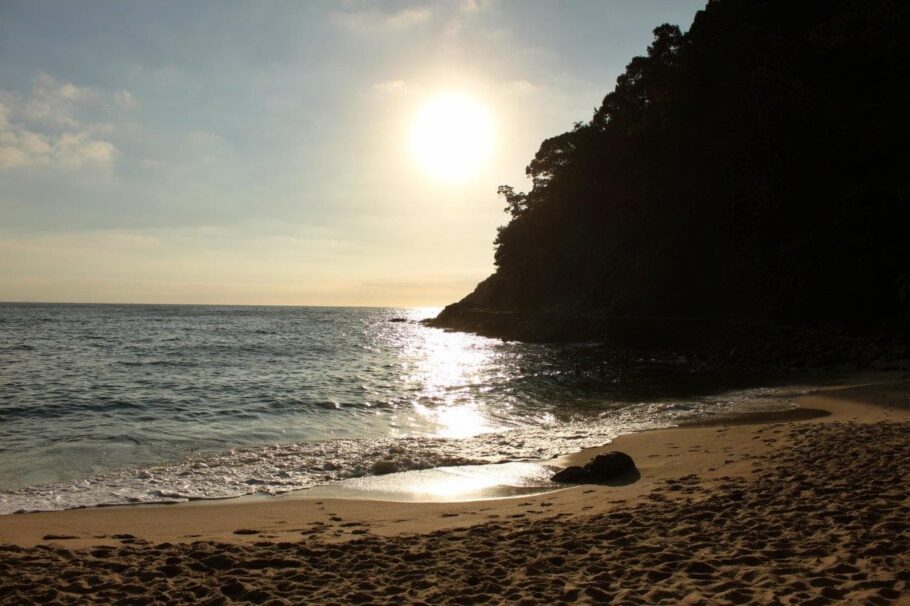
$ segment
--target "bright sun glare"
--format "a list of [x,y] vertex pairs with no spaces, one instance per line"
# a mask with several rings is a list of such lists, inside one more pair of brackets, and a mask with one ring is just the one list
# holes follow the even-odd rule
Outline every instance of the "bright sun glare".
[[475,174],[488,160],[492,152],[494,140],[494,126],[491,114],[481,103],[469,96],[457,93],[444,93],[432,98],[423,106],[412,125],[410,141],[411,151],[417,164],[430,176],[448,182],[463,180]]

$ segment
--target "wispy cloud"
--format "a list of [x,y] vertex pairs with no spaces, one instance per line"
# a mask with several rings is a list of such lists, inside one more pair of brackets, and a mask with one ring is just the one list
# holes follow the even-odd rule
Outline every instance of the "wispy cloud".
[[539,88],[537,86],[525,79],[514,80],[508,84],[508,89],[513,92],[520,94],[524,94],[536,92]]
[[128,110],[133,109],[137,106],[137,102],[134,96],[128,90],[120,90],[113,93],[113,100],[119,107]]
[[474,13],[478,12],[492,5],[495,0],[458,0],[457,5],[458,11],[463,14]]
[[408,84],[402,80],[386,80],[388,81],[377,82],[373,84],[373,89],[380,92],[389,93],[402,91],[408,88]]
[[424,6],[412,7],[396,11],[382,11],[375,3],[366,7],[360,6],[346,10],[334,11],[331,15],[332,20],[343,28],[359,32],[374,30],[399,30],[412,27],[430,20],[433,15],[433,10],[429,7]]
[[27,95],[0,90],[0,170],[29,166],[57,166],[75,168],[87,165],[108,166],[117,154],[117,148],[110,142],[99,137],[99,133],[110,132],[111,124],[94,119],[82,118],[86,113],[95,115],[115,107],[124,110],[132,109],[137,104],[130,92],[125,90],[109,93],[67,82],[62,82],[45,73],[39,73]]

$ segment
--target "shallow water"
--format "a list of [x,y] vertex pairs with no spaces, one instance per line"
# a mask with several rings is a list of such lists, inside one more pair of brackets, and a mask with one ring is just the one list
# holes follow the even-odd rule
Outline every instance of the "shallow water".
[[406,471],[379,476],[373,475],[355,477],[305,490],[284,493],[285,498],[325,499],[330,498],[410,502],[452,502],[497,499],[545,493],[561,489],[566,486],[553,483],[550,479],[556,469],[550,465],[526,462],[510,462],[498,464],[465,465]]
[[167,502],[258,493],[277,493],[343,479],[411,469],[544,459],[605,442],[620,434],[742,409],[769,408],[789,407],[793,390],[760,389],[701,396],[666,396],[676,387],[719,382],[717,378],[678,359],[637,361],[651,372],[621,375],[591,343],[559,346],[511,343],[424,327],[416,320],[436,314],[433,309],[1,304],[0,309],[0,513],[122,503]]

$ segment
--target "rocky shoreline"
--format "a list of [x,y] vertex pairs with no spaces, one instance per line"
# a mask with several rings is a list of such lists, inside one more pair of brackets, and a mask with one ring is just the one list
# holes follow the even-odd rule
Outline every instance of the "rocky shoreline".
[[733,319],[681,317],[618,316],[595,312],[571,312],[556,310],[503,310],[472,306],[469,298],[443,308],[437,317],[423,321],[426,326],[477,334],[486,337],[529,342],[554,343],[595,342],[617,352],[663,352],[724,366],[775,369],[864,368],[879,362],[910,357],[910,326],[905,322],[868,322],[861,326],[829,325],[799,326]]

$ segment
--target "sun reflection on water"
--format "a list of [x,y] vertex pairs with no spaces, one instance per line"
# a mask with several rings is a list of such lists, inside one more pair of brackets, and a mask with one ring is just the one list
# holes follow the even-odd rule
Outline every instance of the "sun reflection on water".
[[[348,479],[333,487],[323,489],[324,496],[369,496],[386,500],[419,501],[455,501],[526,494],[555,488],[550,480],[553,470],[546,466],[534,463],[511,462],[502,464],[481,465],[447,466],[432,469],[414,470],[380,476],[370,476]],[[317,488],[314,496],[322,496]]]
[[483,433],[495,432],[504,428],[494,425],[477,409],[476,405],[468,404],[445,406],[433,409],[420,404],[415,404],[415,411],[436,427],[435,435],[439,437],[452,438],[467,438]]
[[411,362],[406,366],[407,379],[415,388],[417,394],[412,407],[419,418],[418,422],[429,425],[434,435],[449,438],[464,438],[505,429],[487,414],[483,405],[476,400],[475,392],[481,384],[489,381],[491,372],[496,362],[496,341],[464,333],[451,333],[438,330],[423,330],[414,332],[405,349]]
[[496,480],[488,478],[467,476],[460,476],[453,474],[445,474],[444,476],[436,477],[418,484],[410,490],[419,495],[424,495],[438,499],[449,499],[473,493],[497,486]]

